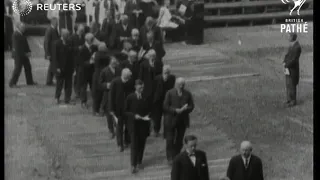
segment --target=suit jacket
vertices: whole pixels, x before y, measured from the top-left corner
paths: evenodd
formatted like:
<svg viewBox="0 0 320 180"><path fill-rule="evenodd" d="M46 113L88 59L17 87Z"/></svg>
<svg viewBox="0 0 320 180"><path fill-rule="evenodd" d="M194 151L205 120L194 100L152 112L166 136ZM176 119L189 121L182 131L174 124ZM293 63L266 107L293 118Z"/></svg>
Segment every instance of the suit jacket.
<svg viewBox="0 0 320 180"><path fill-rule="evenodd" d="M27 58L26 55L26 54L31 52L29 47L28 42L25 36L19 32L17 31L15 31L12 36L12 57L18 60L23 60L21 59Z"/></svg>
<svg viewBox="0 0 320 180"><path fill-rule="evenodd" d="M103 40L101 41L105 42L108 47L110 47L110 42L112 39L111 40L113 33L113 29L115 25L115 23L113 19L108 20L110 19L105 18L103 21L102 27L101 28L101 32L103 35Z"/></svg>
<svg viewBox="0 0 320 180"><path fill-rule="evenodd" d="M119 77L121 73L121 70L118 68L115 69L115 73L114 73L111 71L109 66L103 68L100 74L99 81L99 87L104 91L102 103L103 106L106 107L108 106L108 102L110 86L108 89L108 84L112 85L111 84L111 81L117 77Z"/></svg>
<svg viewBox="0 0 320 180"><path fill-rule="evenodd" d="M79 66L83 68L84 67L88 67L93 66L89 63L91 58L91 57L93 54L97 49L97 47L93 45L90 47L90 51L86 45L82 45L79 50L77 58L77 63L75 63Z"/></svg>
<svg viewBox="0 0 320 180"><path fill-rule="evenodd" d="M110 110L110 112L114 112L114 114L118 117L124 117L125 109L125 102L127 95L128 97L129 92L127 83L123 83L121 77L117 77L113 80L112 80L110 88L108 102L108 106Z"/></svg>
<svg viewBox="0 0 320 180"><path fill-rule="evenodd" d="M155 26L154 26L149 30L152 31L154 34L154 40L158 42L160 42L161 46L163 43L163 42L161 30L159 27ZM149 31L148 29L145 25L140 28L140 38L142 42L143 43L147 42L147 34Z"/></svg>
<svg viewBox="0 0 320 180"><path fill-rule="evenodd" d="M195 167L193 164L187 152L185 151L176 156L173 162L171 173L171 180L209 180L209 175L207 159L206 154L205 152L198 150L196 150L195 153L196 160Z"/></svg>
<svg viewBox="0 0 320 180"><path fill-rule="evenodd" d="M129 0L126 2L125 11L124 9L124 14L128 15L128 17L132 16L133 14L135 17L135 13L133 13L133 10L140 10L140 0L136 0L136 2L134 5L133 0Z"/></svg>
<svg viewBox="0 0 320 180"><path fill-rule="evenodd" d="M299 77L300 75L299 70L299 60L301 53L301 47L299 42L297 40L288 50L287 55L286 53L284 61L285 65L286 66L284 67L289 69L290 77L293 78L293 81L296 86L299 82Z"/></svg>
<svg viewBox="0 0 320 180"><path fill-rule="evenodd" d="M109 8L108 0L105 0L104 3L105 10L110 10L111 12L111 14L114 18L115 12L119 10L119 8L117 4L114 0L110 0L110 6Z"/></svg>
<svg viewBox="0 0 320 180"><path fill-rule="evenodd" d="M185 90L182 91L182 95L180 98L178 95L178 91L174 88L170 90L169 90L166 94L163 106L164 112L164 125L169 128L174 127L181 124L187 127L189 127L190 123L190 119L189 114L193 111L194 107L193 97L189 91ZM186 104L188 104L187 110L186 110L180 114L175 113L175 109L181 108Z"/></svg>
<svg viewBox="0 0 320 180"><path fill-rule="evenodd" d="M73 55L71 43L69 42L68 42L65 44L62 43L64 42L60 39L55 41L53 46L52 49L52 58L55 70L56 69L60 69L61 71L61 73L68 73L72 74L74 69Z"/></svg>
<svg viewBox="0 0 320 180"><path fill-rule="evenodd" d="M151 66L148 60L144 60L140 65L139 75L138 78L144 82L144 87L143 94L147 97L150 102L150 106L152 103L153 99L153 94L155 89L154 84L154 80L156 76L156 71L157 67L156 66L156 62L154 66L155 67L151 67Z"/></svg>
<svg viewBox="0 0 320 180"><path fill-rule="evenodd" d="M123 45L123 41L120 41L120 37L126 37L130 38L131 37L131 33L132 27L129 25L127 25L126 31L123 27L121 23L120 23L116 25L115 30L115 34L116 32L115 36L118 50L119 49L122 49Z"/></svg>
<svg viewBox="0 0 320 180"><path fill-rule="evenodd" d="M167 81L164 81L163 76L161 75L157 75L155 79L155 91L154 95L153 104L162 108L166 93L171 89L175 87L174 86L176 78L174 75L169 75Z"/></svg>
<svg viewBox="0 0 320 180"><path fill-rule="evenodd" d="M54 42L59 39L59 37L58 30L53 28L53 27L49 26L51 27L48 27L45 33L44 43L45 57L52 56L52 52L53 48L52 47Z"/></svg>
<svg viewBox="0 0 320 180"><path fill-rule="evenodd" d="M151 109L146 98L142 95L142 98L140 99L137 98L137 93L133 92L126 98L125 109L125 113L128 120L127 124L130 134L134 135L134 136L138 134L143 137L147 137L149 135L150 131L150 122L141 120L137 120L134 116L137 114L143 117L149 114L150 114Z"/></svg>
<svg viewBox="0 0 320 180"><path fill-rule="evenodd" d="M237 155L237 156L232 157L229 163L229 166L227 172L227 177L231 180L262 180L264 179L263 175L262 162L260 158L254 155L251 155L251 156L247 170L246 171L245 166L241 155ZM247 174L247 179L246 177Z"/></svg>
<svg viewBox="0 0 320 180"><path fill-rule="evenodd" d="M121 65L122 69L126 68L130 69L130 70L132 73L132 75L128 83L132 84L130 85L131 89L130 92L134 92L135 90L134 86L135 84L135 80L139 79L138 78L140 67L138 62L136 61L132 64L128 61L130 60L125 60Z"/></svg>

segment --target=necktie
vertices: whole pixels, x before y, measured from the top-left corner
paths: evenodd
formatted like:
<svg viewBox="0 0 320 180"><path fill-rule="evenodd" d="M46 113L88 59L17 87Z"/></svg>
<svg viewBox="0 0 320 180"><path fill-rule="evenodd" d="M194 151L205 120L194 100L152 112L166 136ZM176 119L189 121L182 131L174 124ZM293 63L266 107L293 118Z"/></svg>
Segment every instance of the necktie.
<svg viewBox="0 0 320 180"><path fill-rule="evenodd" d="M249 160L247 157L245 160L245 168L247 169L248 168Z"/></svg>
<svg viewBox="0 0 320 180"><path fill-rule="evenodd" d="M139 101L141 98L141 94L138 94L137 97Z"/></svg>

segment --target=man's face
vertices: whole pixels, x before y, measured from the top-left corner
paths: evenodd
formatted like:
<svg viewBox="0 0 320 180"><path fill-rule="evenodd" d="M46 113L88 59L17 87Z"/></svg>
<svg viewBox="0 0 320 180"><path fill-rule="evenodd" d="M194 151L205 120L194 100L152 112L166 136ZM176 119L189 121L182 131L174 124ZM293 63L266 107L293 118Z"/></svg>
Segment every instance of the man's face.
<svg viewBox="0 0 320 180"><path fill-rule="evenodd" d="M130 80L131 76L129 75L125 75L124 77L123 75L123 79L126 83L127 82Z"/></svg>
<svg viewBox="0 0 320 180"><path fill-rule="evenodd" d="M143 92L144 86L145 85L135 85L136 91L136 92L141 94Z"/></svg>
<svg viewBox="0 0 320 180"><path fill-rule="evenodd" d="M67 40L69 36L69 34L68 33L64 33L64 35L63 33L61 37L65 40Z"/></svg>
<svg viewBox="0 0 320 180"><path fill-rule="evenodd" d="M78 32L79 35L83 35L85 31L84 27L82 26L80 26L77 32Z"/></svg>
<svg viewBox="0 0 320 180"><path fill-rule="evenodd" d="M169 75L170 75L170 71L163 71L163 77L165 81L167 80Z"/></svg>
<svg viewBox="0 0 320 180"><path fill-rule="evenodd" d="M179 90L183 90L185 85L183 82L180 82L176 84L176 88Z"/></svg>
<svg viewBox="0 0 320 180"><path fill-rule="evenodd" d="M186 145L186 150L190 153L194 153L194 152L196 149L197 144L197 140L191 140L193 141L188 141L188 143Z"/></svg>
<svg viewBox="0 0 320 180"><path fill-rule="evenodd" d="M128 23L128 18L123 18L122 20L122 24L125 25L129 24Z"/></svg>
<svg viewBox="0 0 320 180"><path fill-rule="evenodd" d="M132 34L132 39L134 40L138 40L139 38L139 34Z"/></svg>
<svg viewBox="0 0 320 180"><path fill-rule="evenodd" d="M147 37L148 42L153 42L153 35L152 34L148 34Z"/></svg>
<svg viewBox="0 0 320 180"><path fill-rule="evenodd" d="M118 64L118 61L114 58L112 58L110 64L110 65L112 68L116 68Z"/></svg>
<svg viewBox="0 0 320 180"><path fill-rule="evenodd" d="M240 150L243 157L247 158L251 155L252 149L253 148L247 147L243 147L245 148L241 148Z"/></svg>
<svg viewBox="0 0 320 180"><path fill-rule="evenodd" d="M135 54L129 54L129 59L131 62L135 62L137 58L137 55Z"/></svg>
<svg viewBox="0 0 320 180"><path fill-rule="evenodd" d="M59 21L55 20L52 22L52 26L55 28L59 27L58 26L58 22Z"/></svg>

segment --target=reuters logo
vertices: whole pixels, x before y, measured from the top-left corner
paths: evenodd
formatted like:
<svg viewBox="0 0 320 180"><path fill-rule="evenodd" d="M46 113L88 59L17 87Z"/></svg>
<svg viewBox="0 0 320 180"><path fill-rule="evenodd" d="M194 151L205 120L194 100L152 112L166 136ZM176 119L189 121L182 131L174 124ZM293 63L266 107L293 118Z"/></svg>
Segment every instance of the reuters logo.
<svg viewBox="0 0 320 180"><path fill-rule="evenodd" d="M29 14L31 12L32 8L32 2L31 4L30 0L14 0L12 7L13 11L17 14L21 16L25 16Z"/></svg>

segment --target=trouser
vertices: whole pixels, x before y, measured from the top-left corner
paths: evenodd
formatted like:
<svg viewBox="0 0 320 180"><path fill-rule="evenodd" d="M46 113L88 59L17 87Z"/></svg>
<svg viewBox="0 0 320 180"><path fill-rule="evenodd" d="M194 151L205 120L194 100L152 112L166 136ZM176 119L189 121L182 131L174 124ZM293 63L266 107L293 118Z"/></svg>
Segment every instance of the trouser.
<svg viewBox="0 0 320 180"><path fill-rule="evenodd" d="M115 133L114 130L114 121L112 116L111 116L109 112L104 113L106 114L108 128L110 133L114 134Z"/></svg>
<svg viewBox="0 0 320 180"><path fill-rule="evenodd" d="M141 136L138 132L136 133L131 134L131 155L130 153L131 161L131 165L135 167L136 166L139 164L142 164L142 161L145 148L146 142L147 137L146 137L142 135Z"/></svg>
<svg viewBox="0 0 320 180"><path fill-rule="evenodd" d="M53 68L52 62L50 59L49 64L47 71L47 75L46 84L52 84L53 83L53 79L55 74Z"/></svg>
<svg viewBox="0 0 320 180"><path fill-rule="evenodd" d="M21 73L23 67L24 67L25 75L27 84L29 85L34 83L33 79L32 72L31 64L29 58L25 57L19 58L14 58L14 64L15 62L14 69L12 75L12 77L9 83L11 85L16 85Z"/></svg>
<svg viewBox="0 0 320 180"><path fill-rule="evenodd" d="M291 76L287 75L286 76L285 78L286 82L286 87L287 101L290 102L296 102L296 100L297 86L294 82L293 78Z"/></svg>
<svg viewBox="0 0 320 180"><path fill-rule="evenodd" d="M80 95L81 103L86 103L87 101L87 88L88 84L90 87L91 93L92 91L92 81L93 69L90 65L90 67L82 68L79 73L79 78L81 83L80 88Z"/></svg>
<svg viewBox="0 0 320 180"><path fill-rule="evenodd" d="M75 69L76 73L74 76L73 84L74 90L74 94L75 92L76 97L80 97L80 81L81 83L79 76L80 78L79 73L79 69L78 67Z"/></svg>
<svg viewBox="0 0 320 180"><path fill-rule="evenodd" d="M64 89L64 98L65 102L69 102L71 100L72 88L72 72L64 73L66 72L62 72L58 74L56 74L57 83L56 84L56 90L55 97L56 99L60 99L61 94L63 87Z"/></svg>
<svg viewBox="0 0 320 180"><path fill-rule="evenodd" d="M127 123L125 118L121 117L117 117L118 119L118 123L116 128L117 144L119 147L123 147L125 143L126 144L129 144L130 142L130 138L127 125L126 123Z"/></svg>
<svg viewBox="0 0 320 180"><path fill-rule="evenodd" d="M181 124L174 127L166 127L166 154L168 162L173 160L175 156L179 154L183 146L183 140L186 129L186 126L182 124Z"/></svg>
<svg viewBox="0 0 320 180"><path fill-rule="evenodd" d="M153 112L153 118L152 116L153 124L153 129L155 133L159 133L159 132L161 128L161 124L163 112L161 105L157 105Z"/></svg>

